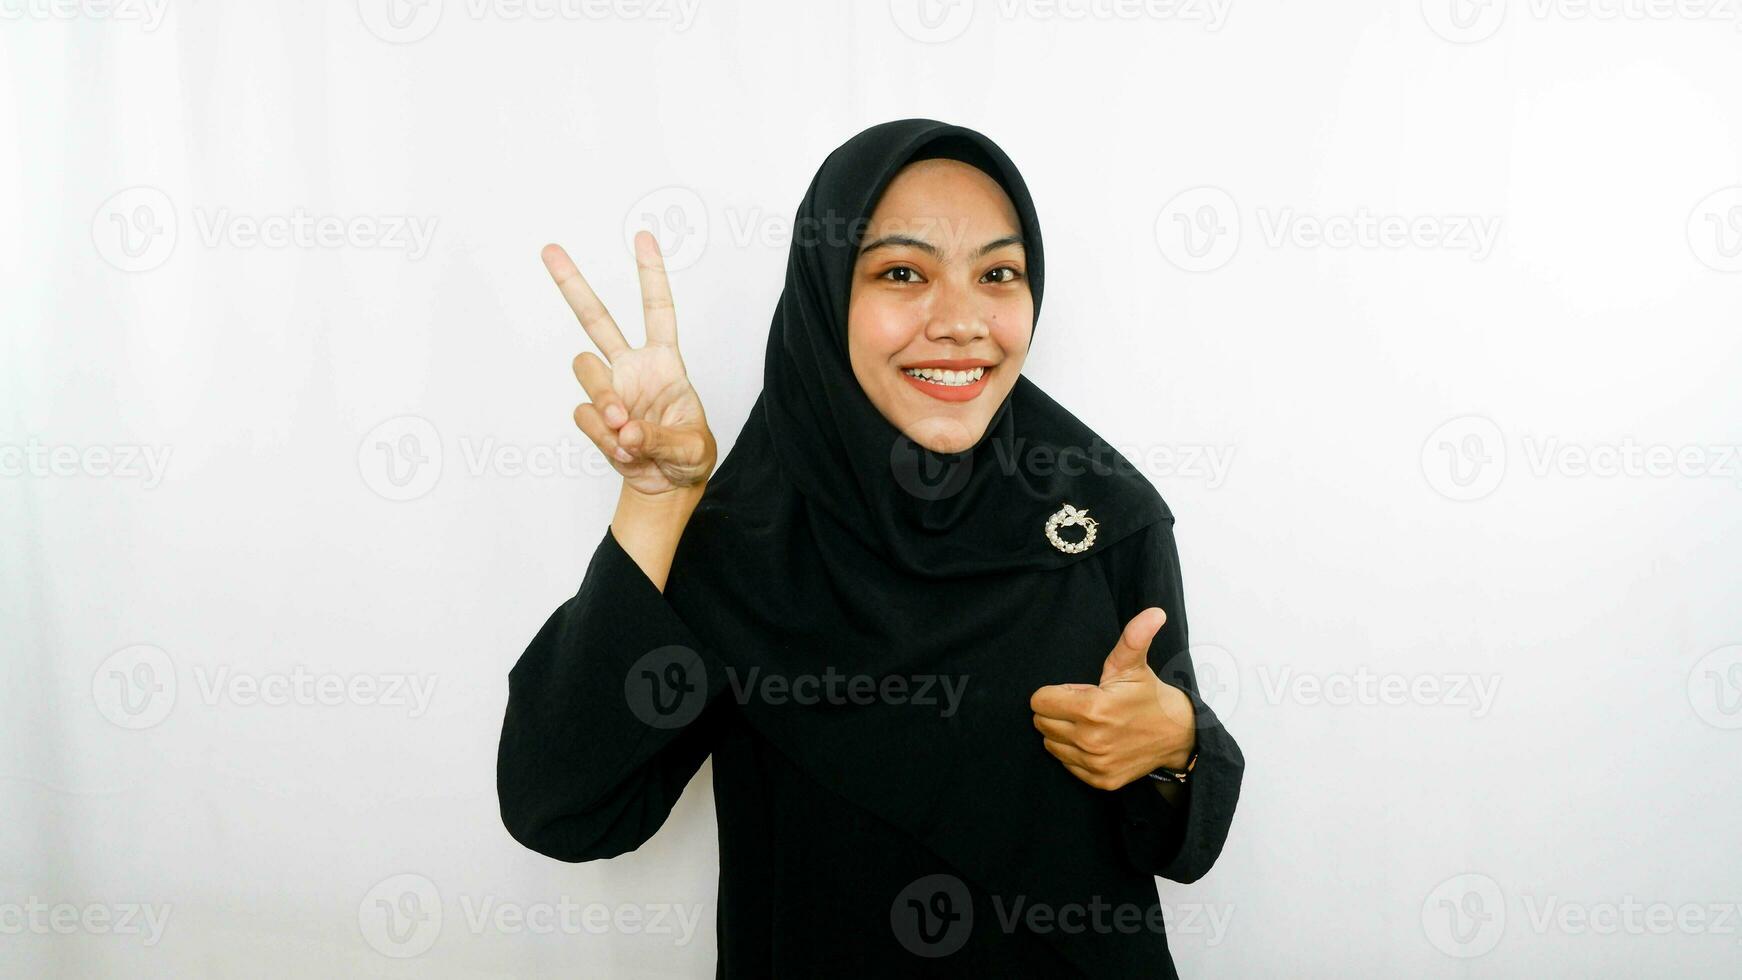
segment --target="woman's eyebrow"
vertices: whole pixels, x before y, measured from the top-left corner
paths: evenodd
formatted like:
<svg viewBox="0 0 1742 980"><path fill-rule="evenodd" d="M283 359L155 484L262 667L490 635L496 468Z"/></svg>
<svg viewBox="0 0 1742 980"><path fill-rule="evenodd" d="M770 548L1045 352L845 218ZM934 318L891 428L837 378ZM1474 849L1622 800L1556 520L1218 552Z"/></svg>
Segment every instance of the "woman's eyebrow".
<svg viewBox="0 0 1742 980"><path fill-rule="evenodd" d="M938 247L925 240L902 234L895 234L881 237L861 247L858 255L863 255L879 248L904 246L918 249L937 259L942 260L942 252ZM1026 248L1021 234L1012 234L991 241L981 246L971 257L978 258L998 249L1013 245Z"/></svg>

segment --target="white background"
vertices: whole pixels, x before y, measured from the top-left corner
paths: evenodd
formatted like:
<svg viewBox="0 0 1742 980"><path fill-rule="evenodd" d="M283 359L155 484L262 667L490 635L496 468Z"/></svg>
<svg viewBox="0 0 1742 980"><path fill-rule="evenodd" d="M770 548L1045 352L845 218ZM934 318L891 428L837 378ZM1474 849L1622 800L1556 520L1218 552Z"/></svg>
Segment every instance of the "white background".
<svg viewBox="0 0 1742 980"><path fill-rule="evenodd" d="M651 843L614 861L568 866L519 847L501 828L492 778L508 670L549 612L573 592L614 505L618 481L572 425L572 356L589 345L537 260L544 242L564 242L638 344L640 317L627 236L652 213L670 260L686 357L725 451L755 395L795 205L826 152L873 122L923 115L980 128L1017 160L1038 200L1051 273L1028 374L1147 470L1176 513L1197 662L1249 760L1240 807L1221 862L1198 884L1160 882L1180 971L1189 976L1733 976L1742 957L1742 617L1739 300L1742 296L1742 21L1725 6L1400 3L1031 4L908 2L567 6L429 0L393 21L383 3L72 5L0 0L0 389L0 974L74 976L712 976L717 855L707 768ZM301 216L339 221L327 238L259 240ZM565 901L597 910L542 933L521 922ZM1384 219L1405 233L1350 242L1341 232ZM311 686L274 705L252 693L301 678ZM168 916L157 935L127 910L145 904Z"/></svg>

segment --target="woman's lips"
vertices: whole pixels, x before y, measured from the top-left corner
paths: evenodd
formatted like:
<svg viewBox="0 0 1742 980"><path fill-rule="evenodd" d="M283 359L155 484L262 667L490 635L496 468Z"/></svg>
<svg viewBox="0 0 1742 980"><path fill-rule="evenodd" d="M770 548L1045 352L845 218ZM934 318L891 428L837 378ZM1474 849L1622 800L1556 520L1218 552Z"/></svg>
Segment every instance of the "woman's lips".
<svg viewBox="0 0 1742 980"><path fill-rule="evenodd" d="M954 402L968 401L978 396L985 386L995 366L984 367L980 379L965 385L943 385L910 375L905 371L898 371L903 378L922 392L939 400Z"/></svg>

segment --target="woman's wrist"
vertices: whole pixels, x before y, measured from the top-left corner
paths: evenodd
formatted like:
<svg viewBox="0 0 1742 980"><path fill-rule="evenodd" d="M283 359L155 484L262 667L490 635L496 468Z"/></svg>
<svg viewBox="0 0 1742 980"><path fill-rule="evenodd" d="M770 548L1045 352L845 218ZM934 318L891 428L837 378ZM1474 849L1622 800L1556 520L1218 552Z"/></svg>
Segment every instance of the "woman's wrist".
<svg viewBox="0 0 1742 980"><path fill-rule="evenodd" d="M612 535L659 590L664 591L677 545L691 515L703 496L706 481L690 486L677 488L658 494L645 494L624 483L611 524Z"/></svg>
<svg viewBox="0 0 1742 980"><path fill-rule="evenodd" d="M1185 769L1196 749L1196 711L1190 695L1182 689L1172 685L1163 684L1161 692L1163 712L1190 736L1183 743L1164 747L1157 757L1156 767L1177 770Z"/></svg>

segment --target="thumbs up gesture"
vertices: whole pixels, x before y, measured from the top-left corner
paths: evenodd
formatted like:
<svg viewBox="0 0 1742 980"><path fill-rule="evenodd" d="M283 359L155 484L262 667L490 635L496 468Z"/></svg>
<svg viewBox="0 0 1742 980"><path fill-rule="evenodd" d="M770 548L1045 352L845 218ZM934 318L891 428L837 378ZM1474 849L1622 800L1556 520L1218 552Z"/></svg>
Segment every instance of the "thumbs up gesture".
<svg viewBox="0 0 1742 980"><path fill-rule="evenodd" d="M1167 619L1164 609L1152 606L1133 616L1105 660L1099 684L1066 683L1041 687L1030 698L1035 727L1043 735L1043 746L1080 780L1098 789L1114 790L1142 777L1159 767L1184 768L1196 741L1195 708L1186 692L1161 680L1146 663L1149 646Z"/></svg>

